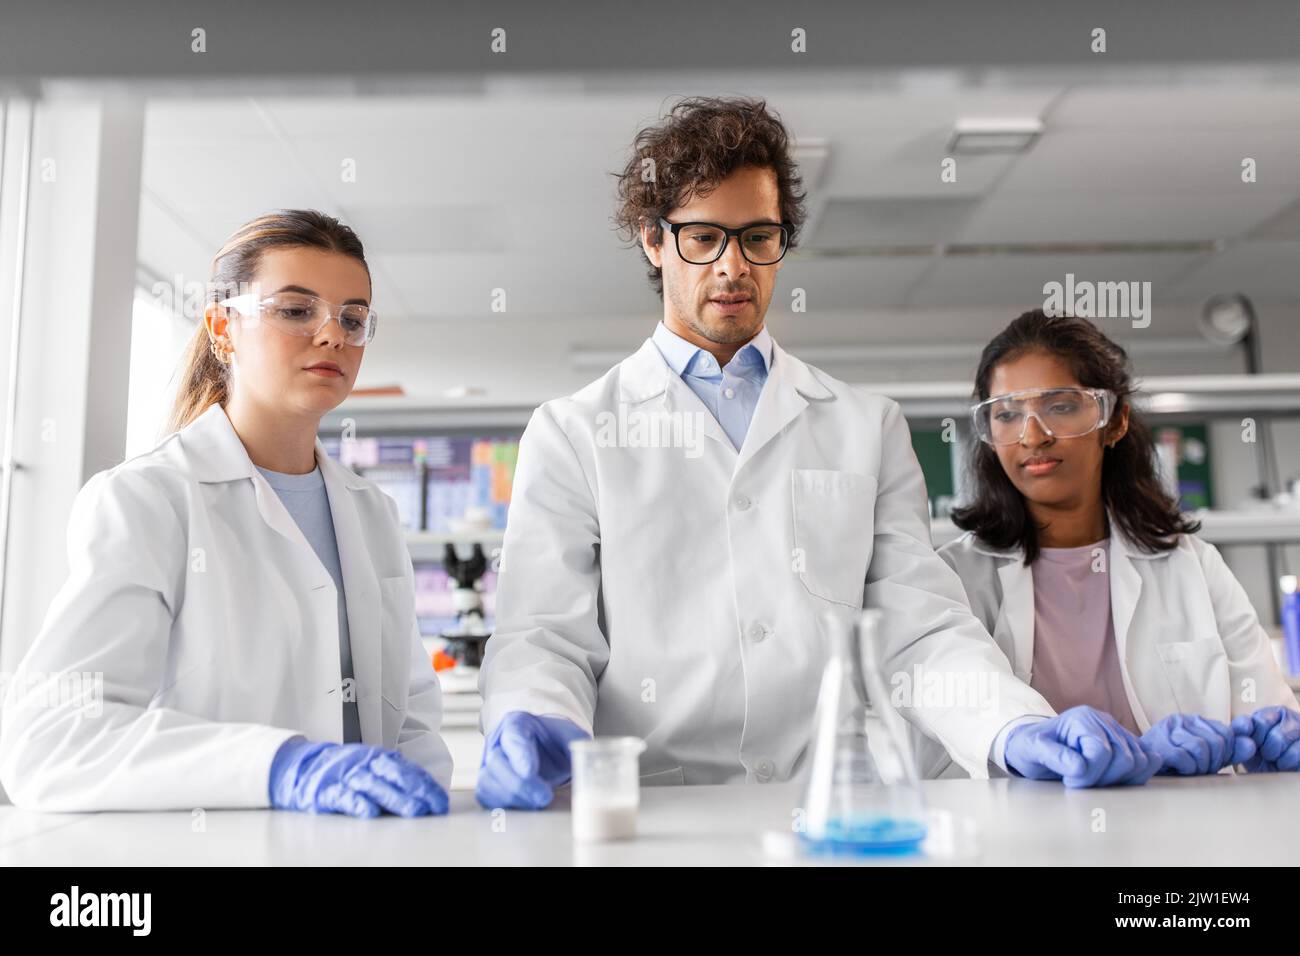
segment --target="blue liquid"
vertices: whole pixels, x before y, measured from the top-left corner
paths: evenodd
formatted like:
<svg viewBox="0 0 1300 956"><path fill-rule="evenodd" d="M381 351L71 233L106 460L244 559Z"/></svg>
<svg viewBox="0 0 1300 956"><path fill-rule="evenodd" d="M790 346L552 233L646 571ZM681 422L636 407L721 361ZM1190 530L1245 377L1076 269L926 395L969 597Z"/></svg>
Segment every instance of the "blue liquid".
<svg viewBox="0 0 1300 956"><path fill-rule="evenodd" d="M925 824L912 819L877 816L849 820L837 819L828 820L825 837L818 839L803 836L804 847L814 853L859 855L864 854L905 854L918 851L927 831Z"/></svg>

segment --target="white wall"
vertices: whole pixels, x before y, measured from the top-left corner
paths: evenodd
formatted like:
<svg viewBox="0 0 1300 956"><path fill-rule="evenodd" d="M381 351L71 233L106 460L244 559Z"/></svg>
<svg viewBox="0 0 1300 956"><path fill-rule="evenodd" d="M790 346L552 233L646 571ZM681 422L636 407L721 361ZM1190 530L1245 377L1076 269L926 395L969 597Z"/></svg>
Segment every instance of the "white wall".
<svg viewBox="0 0 1300 956"><path fill-rule="evenodd" d="M15 455L19 468L13 480L5 606L0 628L0 670L10 672L37 632L54 593L66 576L65 527L74 496L89 476L122 460L125 436L143 112L136 102L45 101L36 111L18 385Z"/></svg>

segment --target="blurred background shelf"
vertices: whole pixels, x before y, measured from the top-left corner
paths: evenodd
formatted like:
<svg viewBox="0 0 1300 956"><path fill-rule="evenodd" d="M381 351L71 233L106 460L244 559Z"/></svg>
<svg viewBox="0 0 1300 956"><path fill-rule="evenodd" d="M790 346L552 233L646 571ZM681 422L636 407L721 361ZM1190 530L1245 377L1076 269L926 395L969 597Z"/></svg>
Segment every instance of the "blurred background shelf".
<svg viewBox="0 0 1300 956"><path fill-rule="evenodd" d="M1138 406L1148 415L1192 415L1222 417L1246 413L1277 415L1300 414L1300 374L1217 374L1203 375L1150 376L1139 380ZM344 421L352 421L358 434L438 433L448 431L496 429L522 432L534 409L524 406L476 407L413 406L409 401L385 398L352 399L322 419L321 432L328 433L341 428ZM969 380L854 382L854 387L895 399L908 419L935 420L949 417L965 421L971 399L972 386ZM817 365L816 349L800 351L798 356ZM619 360L611 355L610 366ZM971 362L979 356L972 352Z"/></svg>
<svg viewBox="0 0 1300 956"><path fill-rule="evenodd" d="M1154 376L1139 380L1135 404L1148 416L1183 415L1220 418L1248 413L1270 415L1300 414L1300 375L1293 374ZM898 401L908 420L937 420L949 417L965 423L971 401L972 386L970 381L930 381L911 383L888 382L857 384L864 390L885 395Z"/></svg>
<svg viewBox="0 0 1300 956"><path fill-rule="evenodd" d="M1300 545L1300 510L1227 511L1213 510L1192 512L1193 517L1202 523L1201 538L1217 545L1280 543ZM489 550L501 546L505 532L497 530L458 533L408 532L405 538L414 561L439 561L446 544L469 546L477 542ZM962 534L948 517L932 519L932 533L935 546L939 548Z"/></svg>
<svg viewBox="0 0 1300 956"><path fill-rule="evenodd" d="M488 529L487 530L467 532L447 532L407 531L406 536L407 546L414 561L440 561L446 544L463 547L481 544L487 552L502 545L504 530Z"/></svg>
<svg viewBox="0 0 1300 956"><path fill-rule="evenodd" d="M1199 511L1191 514L1203 524L1199 537L1215 545L1276 544L1300 544L1300 510L1274 511ZM932 535L935 548L941 547L963 534L949 518L937 518L932 521Z"/></svg>

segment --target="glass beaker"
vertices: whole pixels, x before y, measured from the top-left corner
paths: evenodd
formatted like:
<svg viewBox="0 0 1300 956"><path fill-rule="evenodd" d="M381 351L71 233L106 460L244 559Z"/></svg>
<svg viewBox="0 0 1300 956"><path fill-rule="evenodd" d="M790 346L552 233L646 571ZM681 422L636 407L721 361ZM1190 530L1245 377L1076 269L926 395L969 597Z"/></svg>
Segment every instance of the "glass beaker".
<svg viewBox="0 0 1300 956"><path fill-rule="evenodd" d="M818 697L809 773L804 799L802 839L807 849L819 852L846 853L907 853L917 850L926 836L925 814L905 719L891 706L877 659L881 612L869 608L850 618L828 611L821 620L831 646Z"/></svg>
<svg viewBox="0 0 1300 956"><path fill-rule="evenodd" d="M570 744L572 763L571 801L572 831L574 839L586 842L626 839L635 837L639 798L639 756L645 749L645 742L637 737L622 736L577 740Z"/></svg>

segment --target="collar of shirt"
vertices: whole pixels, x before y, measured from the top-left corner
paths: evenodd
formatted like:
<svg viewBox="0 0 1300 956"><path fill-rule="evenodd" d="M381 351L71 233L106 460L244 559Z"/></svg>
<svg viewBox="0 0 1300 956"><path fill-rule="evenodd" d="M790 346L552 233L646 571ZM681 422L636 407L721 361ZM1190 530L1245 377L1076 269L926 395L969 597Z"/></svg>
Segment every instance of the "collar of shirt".
<svg viewBox="0 0 1300 956"><path fill-rule="evenodd" d="M277 492L286 491L294 492L311 491L324 486L323 474L318 466L313 471L301 474L283 473L255 466Z"/></svg>
<svg viewBox="0 0 1300 956"><path fill-rule="evenodd" d="M723 371L709 352L685 340L672 331L662 321L656 326L652 339L669 365L678 376L684 375L721 380ZM765 326L759 333L737 352L726 366L726 370L737 377L762 381L769 372L772 350L772 339Z"/></svg>

